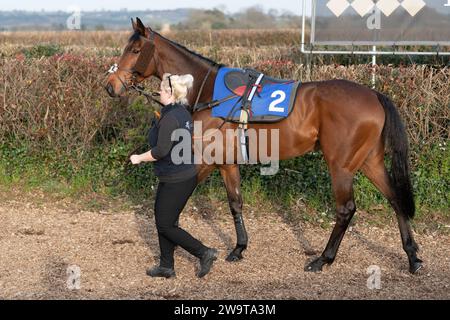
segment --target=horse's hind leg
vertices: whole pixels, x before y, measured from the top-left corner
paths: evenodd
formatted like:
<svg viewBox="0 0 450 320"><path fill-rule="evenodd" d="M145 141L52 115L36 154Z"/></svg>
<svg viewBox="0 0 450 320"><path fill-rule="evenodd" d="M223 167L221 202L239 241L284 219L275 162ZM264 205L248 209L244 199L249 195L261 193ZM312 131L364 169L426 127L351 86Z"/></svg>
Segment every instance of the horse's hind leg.
<svg viewBox="0 0 450 320"><path fill-rule="evenodd" d="M422 261L417 256L418 246L414 240L409 221L407 215L402 213L401 209L395 198L395 194L392 189L387 171L384 162L384 152L381 146L378 151L370 156L366 161L361 169L363 172L388 200L396 213L400 231L404 251L407 253L411 273L415 273L422 268Z"/></svg>
<svg viewBox="0 0 450 320"><path fill-rule="evenodd" d="M305 271L317 272L322 270L322 267L326 264L332 264L334 261L339 247L350 222L356 210L353 194L353 182L354 174L346 169L340 168L330 168L333 190L336 201L336 225L335 225L329 240L325 249L321 256L306 266Z"/></svg>
<svg viewBox="0 0 450 320"><path fill-rule="evenodd" d="M230 262L238 261L243 258L242 253L246 248L247 250L248 240L247 231L246 231L242 214L243 201L241 193L239 165L224 165L219 168L225 184L227 192L230 209L233 216L236 230L237 240L237 244L234 250L229 255L226 260Z"/></svg>

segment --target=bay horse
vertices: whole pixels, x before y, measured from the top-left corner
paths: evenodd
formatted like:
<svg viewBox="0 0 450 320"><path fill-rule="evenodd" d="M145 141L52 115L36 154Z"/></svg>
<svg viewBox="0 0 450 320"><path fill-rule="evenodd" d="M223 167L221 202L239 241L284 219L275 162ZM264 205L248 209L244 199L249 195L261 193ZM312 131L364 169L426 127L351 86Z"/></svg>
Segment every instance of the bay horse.
<svg viewBox="0 0 450 320"><path fill-rule="evenodd" d="M414 240L409 221L415 215L415 206L408 161L408 142L405 128L396 108L389 98L382 94L359 84L343 80L330 80L326 81L303 83L298 89L294 110L288 117L278 123L251 124L250 127L256 130L278 129L280 142L279 151L280 160L290 159L318 149L322 151L331 175L332 189L336 203L336 223L323 253L317 258L305 266L305 271L320 272L325 264L331 265L334 261L341 242L356 209L353 190L353 183L356 172L361 171L387 199L395 211L399 226L403 247L409 261L409 272L416 273L422 266L422 262L417 256L418 246ZM188 97L190 107L197 102L208 102L212 100L215 78L221 65L190 50L147 27L138 19L132 23L134 33L130 38L115 70L107 78L106 90L111 97L124 97L132 86L152 76L162 79L164 73L193 75L195 80L194 86ZM202 164L198 167L200 183L218 168L225 183L230 210L234 218L237 238L236 248L227 256L227 261L237 261L243 258L242 254L249 244L242 213L243 201L240 189L240 173L238 164ZM228 122L222 126L222 119L211 117L211 110L206 109L198 112L193 112L193 121L202 121L204 129L236 129L238 124ZM385 165L385 150L391 154L391 168L389 173ZM137 64L142 64L142 57L146 63L138 68Z"/></svg>

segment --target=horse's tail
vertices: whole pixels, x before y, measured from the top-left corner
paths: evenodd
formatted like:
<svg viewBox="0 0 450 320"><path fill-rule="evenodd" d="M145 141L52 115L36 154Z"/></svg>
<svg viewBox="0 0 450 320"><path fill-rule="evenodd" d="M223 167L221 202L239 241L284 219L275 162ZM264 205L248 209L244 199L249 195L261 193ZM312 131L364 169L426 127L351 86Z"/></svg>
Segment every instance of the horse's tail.
<svg viewBox="0 0 450 320"><path fill-rule="evenodd" d="M410 178L410 169L408 159L409 150L407 134L404 125L396 108L391 100L386 96L377 92L378 99L384 108L385 112L385 123L382 134L385 142L386 149L390 154L391 158L390 183L396 196L396 200L402 214L409 218L413 218L415 214L415 206L413 190Z"/></svg>

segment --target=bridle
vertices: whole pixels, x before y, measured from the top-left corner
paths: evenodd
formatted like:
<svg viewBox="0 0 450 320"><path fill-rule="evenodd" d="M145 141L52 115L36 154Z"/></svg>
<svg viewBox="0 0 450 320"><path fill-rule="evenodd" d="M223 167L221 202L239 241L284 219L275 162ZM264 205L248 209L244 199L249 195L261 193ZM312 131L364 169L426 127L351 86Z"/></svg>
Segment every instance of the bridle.
<svg viewBox="0 0 450 320"><path fill-rule="evenodd" d="M146 39L139 56L137 61L133 69L128 69L120 67L117 63L111 66L107 73L110 74L115 74L120 70L129 74L131 78L127 81L123 80L118 74L117 79L119 80L126 90L133 90L144 96L149 100L155 102L161 106L164 106L160 101L155 99L155 97L159 97L161 95L157 92L151 92L149 93L144 91L144 87L139 85L137 82L137 77L140 76L146 79L145 72L149 64L154 60L156 55L154 53L156 47L154 41L155 35L152 30L148 29L150 33L149 39ZM126 83L131 81L131 84Z"/></svg>
<svg viewBox="0 0 450 320"><path fill-rule="evenodd" d="M127 73L131 76L129 81L124 81L120 76L116 76L122 84L127 90L137 85L137 77L140 76L146 79L145 73L150 63L154 60L156 55L154 53L156 47L154 41L155 35L153 31L149 30L150 34L149 39L145 38L144 42L145 41L135 65L133 69L128 69L120 67L117 63L111 66L107 73L114 74L120 70ZM129 85L125 82L131 82L131 85Z"/></svg>

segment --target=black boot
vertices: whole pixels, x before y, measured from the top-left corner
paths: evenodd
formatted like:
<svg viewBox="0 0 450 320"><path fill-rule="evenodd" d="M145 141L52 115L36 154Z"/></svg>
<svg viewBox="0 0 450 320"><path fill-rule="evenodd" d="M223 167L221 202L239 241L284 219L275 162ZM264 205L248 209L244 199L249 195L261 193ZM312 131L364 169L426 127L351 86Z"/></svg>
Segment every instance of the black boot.
<svg viewBox="0 0 450 320"><path fill-rule="evenodd" d="M200 279L207 275L210 271L214 262L217 258L218 253L216 249L207 249L207 250L204 254L200 260L200 270L197 275Z"/></svg>
<svg viewBox="0 0 450 320"><path fill-rule="evenodd" d="M156 266L151 269L147 270L146 274L149 276L153 277L157 277L170 278L175 277L175 272L173 268L167 268L159 266Z"/></svg>

